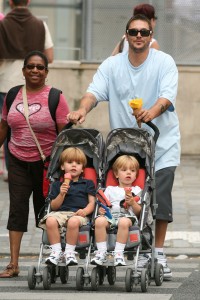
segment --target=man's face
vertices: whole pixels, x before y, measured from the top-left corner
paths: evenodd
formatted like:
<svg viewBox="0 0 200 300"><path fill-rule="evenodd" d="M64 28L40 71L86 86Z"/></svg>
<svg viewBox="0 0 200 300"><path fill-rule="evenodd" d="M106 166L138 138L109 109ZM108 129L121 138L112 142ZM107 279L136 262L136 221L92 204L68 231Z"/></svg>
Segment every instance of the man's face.
<svg viewBox="0 0 200 300"><path fill-rule="evenodd" d="M140 20L136 20L132 22L131 21L128 31L128 33L126 33L126 37L128 41L130 49L134 51L133 52L137 53L141 53L148 49L152 38L152 34L150 31L148 23L144 21ZM139 31L142 30L141 32L136 32Z"/></svg>

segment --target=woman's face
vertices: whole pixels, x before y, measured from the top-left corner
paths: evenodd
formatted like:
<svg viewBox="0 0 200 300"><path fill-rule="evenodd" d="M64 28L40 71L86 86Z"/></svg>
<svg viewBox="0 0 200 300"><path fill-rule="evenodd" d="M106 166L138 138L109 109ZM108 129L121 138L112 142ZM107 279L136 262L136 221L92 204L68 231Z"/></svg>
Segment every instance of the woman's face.
<svg viewBox="0 0 200 300"><path fill-rule="evenodd" d="M45 79L46 79L48 72L48 71L45 67L45 63L43 59L39 56L35 55L28 59L26 66L23 69L23 74L25 78L26 84L28 86L34 88L38 88L42 87L45 83Z"/></svg>

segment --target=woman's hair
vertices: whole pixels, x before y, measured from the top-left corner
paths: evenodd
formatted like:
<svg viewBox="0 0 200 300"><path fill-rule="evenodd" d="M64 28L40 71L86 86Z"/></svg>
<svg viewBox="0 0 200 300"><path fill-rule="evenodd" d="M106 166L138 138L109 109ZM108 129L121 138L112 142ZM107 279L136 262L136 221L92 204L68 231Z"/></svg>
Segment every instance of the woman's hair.
<svg viewBox="0 0 200 300"><path fill-rule="evenodd" d="M43 59L46 70L48 70L48 60L45 54L40 51L36 50L29 52L26 56L24 60L24 64L23 67L24 69L27 64L29 59L34 56L38 56L42 58Z"/></svg>
<svg viewBox="0 0 200 300"><path fill-rule="evenodd" d="M149 4L143 3L144 4L140 4L134 7L133 11L133 15L142 14L146 16L149 20L153 19L157 19L157 17L155 15L155 10L153 6Z"/></svg>
<svg viewBox="0 0 200 300"><path fill-rule="evenodd" d="M85 169L87 163L87 159L84 153L80 148L74 147L70 147L66 149L61 153L59 161L61 167L64 163L65 162L75 161L82 164Z"/></svg>
<svg viewBox="0 0 200 300"><path fill-rule="evenodd" d="M127 165L132 167L136 169L137 173L136 176L138 176L139 168L140 167L139 164L138 160L133 156L127 155L123 155L119 157L118 157L113 164L112 169L114 174L116 175L118 172L118 170L122 168L127 166Z"/></svg>
<svg viewBox="0 0 200 300"><path fill-rule="evenodd" d="M129 29L130 24L134 21L141 20L141 21L145 21L149 26L149 30L153 31L152 30L152 26L149 17L148 19L145 15L141 14L137 14L137 15L131 17L127 23L126 28L126 34L128 29Z"/></svg>

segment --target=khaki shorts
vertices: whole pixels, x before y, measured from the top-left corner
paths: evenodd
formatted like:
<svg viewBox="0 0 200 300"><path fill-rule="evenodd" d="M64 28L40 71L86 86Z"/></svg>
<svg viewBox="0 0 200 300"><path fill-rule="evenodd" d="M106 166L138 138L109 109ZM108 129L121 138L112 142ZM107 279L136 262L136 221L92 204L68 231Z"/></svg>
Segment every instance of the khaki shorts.
<svg viewBox="0 0 200 300"><path fill-rule="evenodd" d="M74 212L70 212L60 211L57 212L53 211L51 212L42 218L39 224L39 227L45 229L46 231L46 220L48 217L52 217L56 219L60 228L67 227L66 224L66 223L69 219L69 218L73 217L74 218L78 218L80 222L80 227L87 224L89 220L87 217L78 216L74 216Z"/></svg>

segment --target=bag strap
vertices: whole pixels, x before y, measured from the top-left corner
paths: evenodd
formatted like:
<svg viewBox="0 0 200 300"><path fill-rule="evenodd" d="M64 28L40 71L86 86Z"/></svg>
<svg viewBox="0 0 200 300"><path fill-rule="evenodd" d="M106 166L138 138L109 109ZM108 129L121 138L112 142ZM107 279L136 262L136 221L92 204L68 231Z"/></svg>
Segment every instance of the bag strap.
<svg viewBox="0 0 200 300"><path fill-rule="evenodd" d="M43 163L46 159L46 158L43 152L36 136L30 124L29 119L28 104L26 90L26 86L24 85L22 89L23 102L24 106L24 114L28 125L32 135L34 139L40 153L41 157L43 161Z"/></svg>

